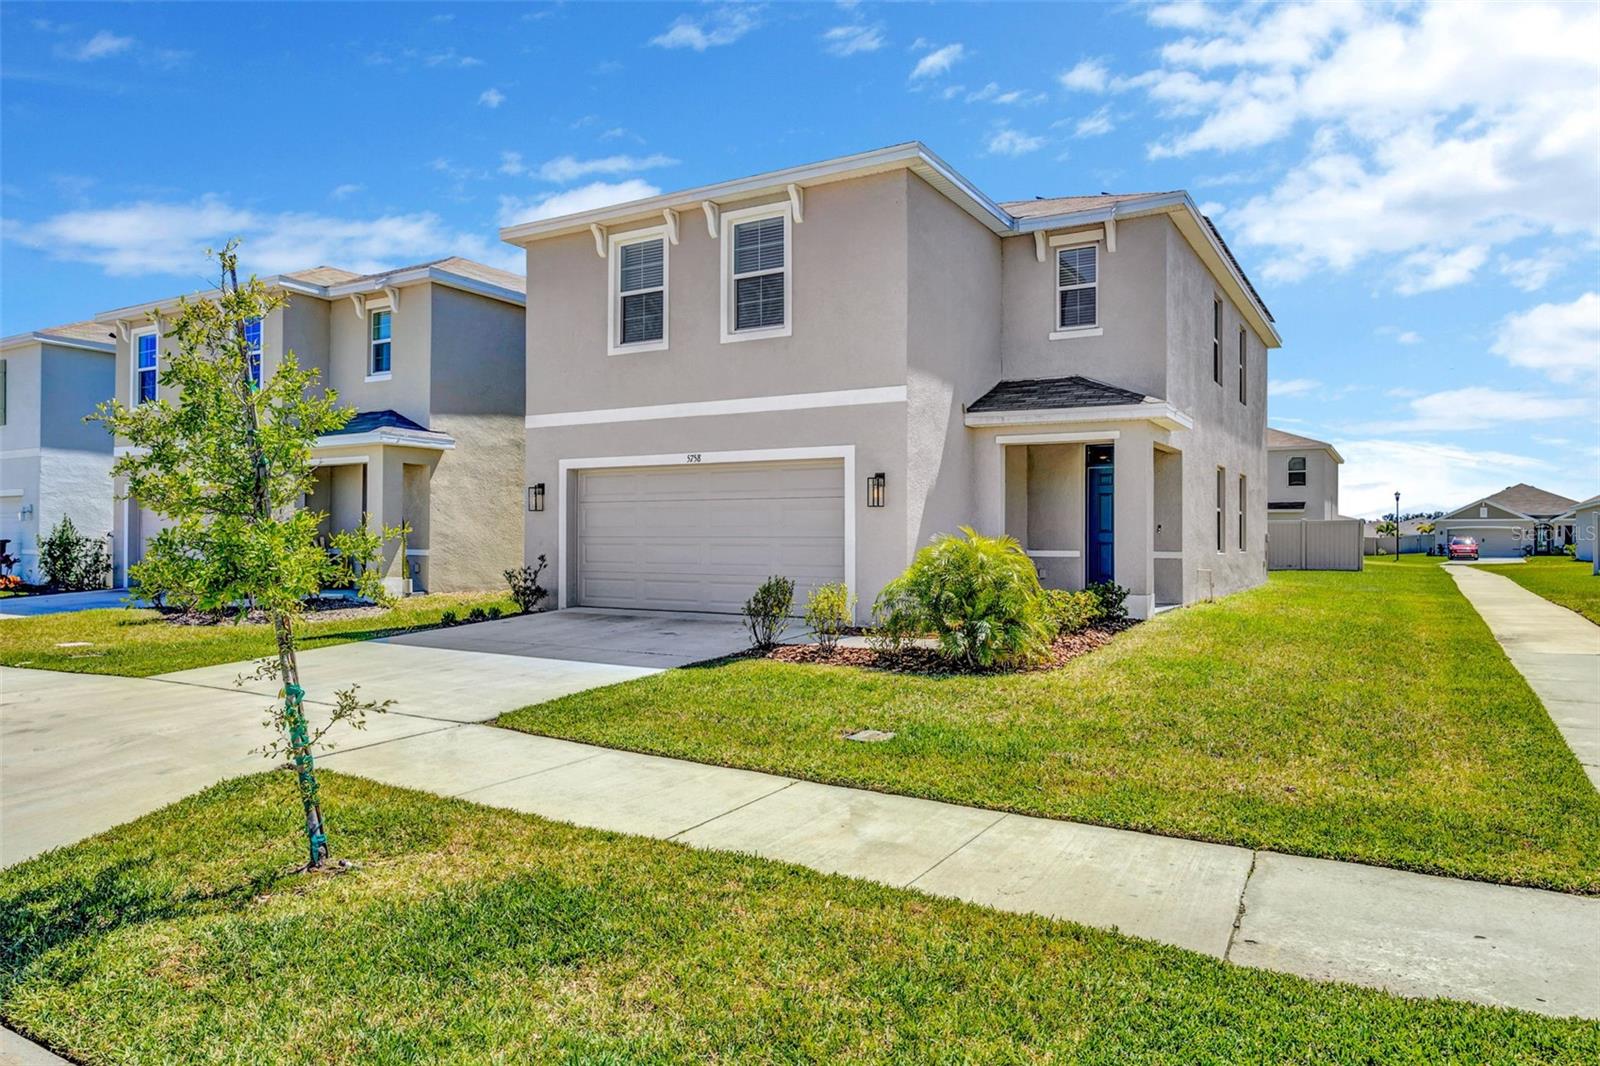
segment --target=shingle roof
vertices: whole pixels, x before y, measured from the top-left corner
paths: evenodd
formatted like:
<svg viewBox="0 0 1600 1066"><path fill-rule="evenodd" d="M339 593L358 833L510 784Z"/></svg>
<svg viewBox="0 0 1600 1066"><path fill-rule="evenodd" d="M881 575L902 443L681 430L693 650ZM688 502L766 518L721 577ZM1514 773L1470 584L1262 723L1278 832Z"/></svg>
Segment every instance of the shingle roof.
<svg viewBox="0 0 1600 1066"><path fill-rule="evenodd" d="M360 274L325 265L281 275L287 278L313 285L326 286L338 284L360 278Z"/></svg>
<svg viewBox="0 0 1600 1066"><path fill-rule="evenodd" d="M91 321L83 321L34 331L35 333L52 335L107 344L114 342L115 334L111 328L104 324Z"/></svg>
<svg viewBox="0 0 1600 1066"><path fill-rule="evenodd" d="M1333 447L1327 442L1314 439L1274 428L1269 426L1266 431L1266 444L1267 448L1286 447L1313 448L1327 449Z"/></svg>
<svg viewBox="0 0 1600 1066"><path fill-rule="evenodd" d="M1029 410L1045 410L1133 404L1141 403L1147 398L1142 394L1080 376L1070 376L1058 378L1025 379L1000 382L968 407L970 412Z"/></svg>
<svg viewBox="0 0 1600 1066"><path fill-rule="evenodd" d="M1028 218L1050 216L1084 211L1128 201L1170 194L1155 192L1149 193L1102 194L1054 197L1040 197L1036 199L1001 202L999 206L1015 218Z"/></svg>
<svg viewBox="0 0 1600 1066"><path fill-rule="evenodd" d="M427 432L427 428L390 409L373 411L359 412L341 429L328 432L328 436L371 432L386 428L396 428L417 431Z"/></svg>
<svg viewBox="0 0 1600 1066"><path fill-rule="evenodd" d="M1573 507L1578 501L1523 483L1507 487L1485 499L1491 504L1529 516L1546 516L1559 514Z"/></svg>

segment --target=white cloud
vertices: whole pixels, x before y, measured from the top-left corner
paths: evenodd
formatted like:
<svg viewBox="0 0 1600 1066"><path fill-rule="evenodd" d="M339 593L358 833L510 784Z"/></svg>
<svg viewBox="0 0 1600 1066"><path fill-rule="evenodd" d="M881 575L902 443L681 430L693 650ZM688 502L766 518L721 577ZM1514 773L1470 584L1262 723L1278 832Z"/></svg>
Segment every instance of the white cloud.
<svg viewBox="0 0 1600 1066"><path fill-rule="evenodd" d="M1047 98L1041 93L1023 89L1002 90L997 82L989 82L983 87L968 94L965 99L967 103L988 102L1001 105L1029 105L1043 102Z"/></svg>
<svg viewBox="0 0 1600 1066"><path fill-rule="evenodd" d="M365 185L357 183L345 183L339 185L332 189L329 195L331 199L338 200L342 200L363 190Z"/></svg>
<svg viewBox="0 0 1600 1066"><path fill-rule="evenodd" d="M1600 417L1600 405L1594 397L1549 395L1544 393L1471 385L1422 395L1408 400L1409 414L1401 418L1372 422L1354 428L1364 432L1379 434L1476 430L1511 424L1550 421L1569 418Z"/></svg>
<svg viewBox="0 0 1600 1066"><path fill-rule="evenodd" d="M505 95L496 88L492 87L483 91L478 98L478 104L496 110L506 99Z"/></svg>
<svg viewBox="0 0 1600 1066"><path fill-rule="evenodd" d="M1270 380L1268 386L1268 398L1280 398L1306 395L1315 391L1321 387L1322 383L1318 380L1305 378L1282 380Z"/></svg>
<svg viewBox="0 0 1600 1066"><path fill-rule="evenodd" d="M659 153L639 157L623 154L584 160L566 155L547 161L539 167L538 174L543 180L563 184L596 174L615 175L675 165L679 160Z"/></svg>
<svg viewBox="0 0 1600 1066"><path fill-rule="evenodd" d="M822 33L824 50L833 55L842 57L873 52L884 46L883 25L852 24L833 27Z"/></svg>
<svg viewBox="0 0 1600 1066"><path fill-rule="evenodd" d="M1405 345L1419 344L1422 340L1421 334L1413 330L1404 330L1399 327L1390 325L1379 326L1374 332L1378 335L1393 338L1397 343Z"/></svg>
<svg viewBox="0 0 1600 1066"><path fill-rule="evenodd" d="M1340 473L1340 512L1359 517L1378 517L1393 510L1393 493L1402 492L1402 509L1407 512L1453 509L1495 492L1511 484L1533 479L1553 491L1559 491L1559 484L1550 478L1564 476L1536 458L1475 447L1464 447L1444 442L1377 438L1334 441L1345 461Z"/></svg>
<svg viewBox="0 0 1600 1066"><path fill-rule="evenodd" d="M954 65L965 57L965 46L956 42L929 52L920 58L910 75L912 81L941 76L949 71Z"/></svg>
<svg viewBox="0 0 1600 1066"><path fill-rule="evenodd" d="M134 38L121 36L102 29L77 46L66 49L64 54L69 58L82 62L92 61L120 54L131 48L134 43Z"/></svg>
<svg viewBox="0 0 1600 1066"><path fill-rule="evenodd" d="M1109 108L1103 107L1095 112L1079 120L1075 125L1074 136L1081 138L1099 136L1112 132L1115 127L1109 112Z"/></svg>
<svg viewBox="0 0 1600 1066"><path fill-rule="evenodd" d="M1544 303L1524 312L1508 315L1500 325L1490 350L1516 366L1538 370L1556 381L1566 383L1600 381L1600 293L1589 292L1566 304Z"/></svg>
<svg viewBox="0 0 1600 1066"><path fill-rule="evenodd" d="M1549 249L1535 256L1524 258L1513 258L1501 255L1497 263L1497 269L1515 287L1524 292L1533 292L1542 288L1567 265L1571 257L1567 252L1561 249Z"/></svg>
<svg viewBox="0 0 1600 1066"><path fill-rule="evenodd" d="M1268 192L1253 198L1232 214L1242 242L1271 249L1264 276L1293 281L1321 269L1361 269L1387 275L1405 292L1417 292L1459 284L1475 276L1496 247L1532 234L1600 236L1592 189L1600 185L1600 109L1594 106L1593 87L1600 79L1600 6L1590 4L1434 2L1414 4L1241 5L1196 18L1196 6L1148 8L1148 21L1181 34L1161 48L1159 68L1108 83L1113 90L1144 92L1179 129L1150 148L1154 157L1253 150L1306 130L1313 133L1306 154Z"/></svg>
<svg viewBox="0 0 1600 1066"><path fill-rule="evenodd" d="M518 254L489 235L452 229L430 211L365 219L341 218L305 212L262 212L234 205L219 196L207 196L188 202L143 201L114 207L65 212L36 223L6 222L5 238L63 261L93 264L112 276L173 275L191 278L205 269L204 249L219 246L231 236L240 236L245 267L267 275L326 263L366 273L424 259L456 254L510 269L518 267Z"/></svg>
<svg viewBox="0 0 1600 1066"><path fill-rule="evenodd" d="M991 133L985 144L985 152L992 155L1019 156L1038 150L1045 142L1045 137L1030 135L1011 128L1002 128Z"/></svg>
<svg viewBox="0 0 1600 1066"><path fill-rule="evenodd" d="M442 52L427 54L422 57L424 64L430 67L452 67L467 68L479 66L483 64L482 60L474 56L462 54L452 47Z"/></svg>
<svg viewBox="0 0 1600 1066"><path fill-rule="evenodd" d="M506 196L500 198L499 224L503 226L561 216L651 197L660 194L659 188L641 179L629 179L621 182L596 182L540 197L528 199Z"/></svg>
<svg viewBox="0 0 1600 1066"><path fill-rule="evenodd" d="M702 53L709 48L733 44L760 24L757 15L759 8L730 6L719 8L700 19L686 15L675 20L667 30L651 39L650 44L667 49L688 48Z"/></svg>
<svg viewBox="0 0 1600 1066"><path fill-rule="evenodd" d="M1099 59L1085 59L1058 76L1059 83L1067 90L1098 93L1104 92L1110 83L1110 74L1104 62Z"/></svg>

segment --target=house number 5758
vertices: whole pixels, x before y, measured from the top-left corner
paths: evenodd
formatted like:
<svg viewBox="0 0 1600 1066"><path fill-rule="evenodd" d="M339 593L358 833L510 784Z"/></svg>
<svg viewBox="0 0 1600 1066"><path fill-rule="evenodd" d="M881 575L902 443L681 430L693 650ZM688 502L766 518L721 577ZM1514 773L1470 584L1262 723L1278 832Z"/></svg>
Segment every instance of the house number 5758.
<svg viewBox="0 0 1600 1066"><path fill-rule="evenodd" d="M702 461L702 457L700 453L688 453L686 456L686 463L699 463Z"/></svg>

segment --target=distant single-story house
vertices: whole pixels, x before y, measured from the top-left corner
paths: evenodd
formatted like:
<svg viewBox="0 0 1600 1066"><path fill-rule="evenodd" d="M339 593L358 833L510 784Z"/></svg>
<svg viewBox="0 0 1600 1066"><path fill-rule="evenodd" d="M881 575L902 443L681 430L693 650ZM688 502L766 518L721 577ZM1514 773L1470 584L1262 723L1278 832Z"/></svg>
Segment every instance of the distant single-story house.
<svg viewBox="0 0 1600 1066"><path fill-rule="evenodd" d="M1600 574L1600 543L1600 494L1582 501L1566 512L1557 516L1556 522L1571 522L1575 536L1575 552L1578 559L1593 563L1593 573Z"/></svg>
<svg viewBox="0 0 1600 1066"><path fill-rule="evenodd" d="M1433 528L1440 520L1420 518L1406 520L1400 523L1399 548L1401 554L1426 553L1436 544ZM1365 520L1363 524L1363 539L1365 555L1376 555L1381 551L1386 554L1394 554L1396 542L1393 530L1379 533L1379 527L1386 524L1381 520ZM1429 527L1429 532L1424 532L1418 527Z"/></svg>
<svg viewBox="0 0 1600 1066"><path fill-rule="evenodd" d="M1519 483L1447 513L1435 522L1437 544L1447 545L1451 536L1470 536L1477 540L1481 557L1520 557L1526 554L1561 554L1567 544L1575 542L1574 522L1566 516L1578 502L1525 483Z"/></svg>

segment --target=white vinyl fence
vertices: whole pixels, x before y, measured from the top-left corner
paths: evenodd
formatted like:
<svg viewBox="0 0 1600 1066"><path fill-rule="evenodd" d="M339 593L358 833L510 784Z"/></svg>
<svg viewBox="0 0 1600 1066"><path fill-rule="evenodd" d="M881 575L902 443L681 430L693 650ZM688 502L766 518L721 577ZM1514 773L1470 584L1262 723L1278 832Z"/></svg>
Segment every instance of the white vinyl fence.
<svg viewBox="0 0 1600 1066"><path fill-rule="evenodd" d="M1302 569L1307 570L1361 570L1364 565L1364 525L1359 519L1336 519L1332 520L1283 520L1268 522L1268 570Z"/></svg>

